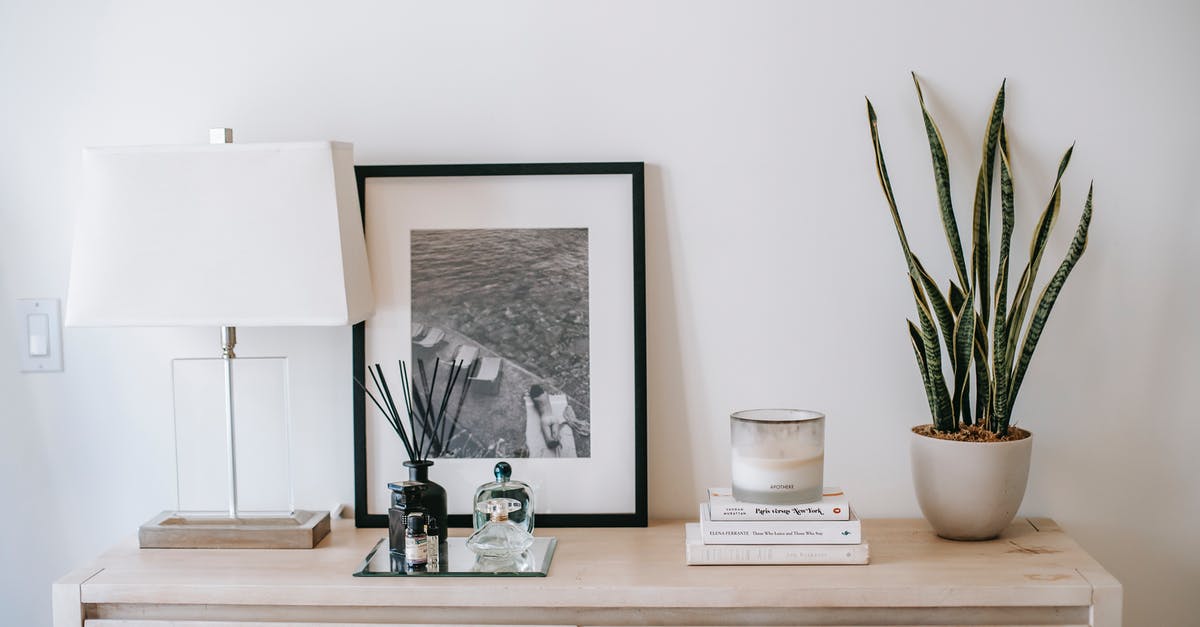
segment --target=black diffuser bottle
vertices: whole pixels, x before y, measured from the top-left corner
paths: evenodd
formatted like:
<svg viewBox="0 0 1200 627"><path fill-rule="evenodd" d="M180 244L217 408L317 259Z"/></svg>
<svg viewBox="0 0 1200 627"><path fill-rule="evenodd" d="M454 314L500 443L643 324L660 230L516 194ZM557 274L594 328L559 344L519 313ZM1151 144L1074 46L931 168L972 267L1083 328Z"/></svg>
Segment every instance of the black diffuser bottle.
<svg viewBox="0 0 1200 627"><path fill-rule="evenodd" d="M403 461L404 466L409 469L409 479L407 483L416 483L421 484L420 495L420 503L429 516L436 518L438 528L442 530L440 541L445 542L445 530L447 526L447 494L443 487L429 479L429 468L435 463L431 460Z"/></svg>
<svg viewBox="0 0 1200 627"><path fill-rule="evenodd" d="M442 550L440 554L445 554L447 535L447 498L445 489L440 485L429 480L428 469L434 463L429 460L403 462L409 470L409 481L388 484L391 494L391 507L389 511L389 545L394 554L403 554L406 514L409 510L422 512L431 519L430 527L436 529L437 543Z"/></svg>
<svg viewBox="0 0 1200 627"><path fill-rule="evenodd" d="M439 562L445 564L447 555L447 495L443 486L429 480L429 468L434 465L432 459L446 454L454 435L460 413L469 396L470 384L473 365L463 361L443 362L436 357L431 367L419 359L416 363L419 378L410 376L404 361L399 361L403 411L397 406L381 364L376 364L369 370L375 394L360 379L354 379L362 391L380 411L400 439L409 458L404 464L409 470L408 481L389 483L391 506L389 510L389 545L394 562L405 553L404 535L408 527L407 514L421 511L429 542L437 541ZM438 373L445 374L439 387Z"/></svg>

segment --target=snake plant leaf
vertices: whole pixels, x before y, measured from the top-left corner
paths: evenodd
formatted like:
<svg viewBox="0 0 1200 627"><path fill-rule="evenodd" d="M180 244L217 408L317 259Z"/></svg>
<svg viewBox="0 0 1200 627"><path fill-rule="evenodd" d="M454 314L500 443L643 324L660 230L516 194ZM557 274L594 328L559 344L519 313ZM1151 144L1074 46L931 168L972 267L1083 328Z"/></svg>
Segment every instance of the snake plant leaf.
<svg viewBox="0 0 1200 627"><path fill-rule="evenodd" d="M1094 184L1089 186L1088 194L1080 221L1065 258L1052 278L1042 291L1022 344L1020 360L1014 373L1008 400L1009 405L1008 413L1009 417L1018 392L1028 369L1031 358L1046 324L1048 317L1067 278L1086 249L1088 231L1092 215ZM1000 434L1007 430L1007 420L1000 424Z"/></svg>
<svg viewBox="0 0 1200 627"><path fill-rule="evenodd" d="M961 414L970 378L970 365L974 343L975 322L974 293L968 293L965 301L957 314L952 347L954 386L952 401L952 412L956 421Z"/></svg>
<svg viewBox="0 0 1200 627"><path fill-rule="evenodd" d="M949 302L952 310L956 311L960 310L965 299L965 295L962 289L952 280L949 283Z"/></svg>
<svg viewBox="0 0 1200 627"><path fill-rule="evenodd" d="M944 143L938 128L927 110L920 84L914 71L912 76L921 108L929 144L941 217L946 237L960 282L964 285L970 284L967 272L966 264L959 231L952 204L949 166Z"/></svg>
<svg viewBox="0 0 1200 627"><path fill-rule="evenodd" d="M997 423L1004 423L1007 411L1008 381L1011 370L1011 354L1008 350L1007 311L1007 293L1011 238L1014 222L1014 189L1008 153L1006 130L1002 124L1000 132L1000 193L1002 208L1002 227L999 260L995 290L995 310L993 324L992 373L994 380L994 389L992 412Z"/></svg>
<svg viewBox="0 0 1200 627"><path fill-rule="evenodd" d="M975 416L975 424L983 426L988 424L991 413L990 406L992 391L988 366L987 329L982 320L982 316L975 316L976 329L974 339L974 356L976 391Z"/></svg>
<svg viewBox="0 0 1200 627"><path fill-rule="evenodd" d="M970 389L970 378L968 374L968 380L964 388L960 404L959 422L963 426L969 426L973 424L972 415L972 407Z"/></svg>
<svg viewBox="0 0 1200 627"><path fill-rule="evenodd" d="M919 330L911 320L907 320L910 338L912 344L922 380L922 383L926 393L926 398L929 405L931 417L937 414L937 409L934 403L934 394L929 377L924 354L924 341Z"/></svg>
<svg viewBox="0 0 1200 627"><path fill-rule="evenodd" d="M923 379L927 378L926 363L924 355L924 342L921 333L914 323L911 320L907 320L910 338L913 342L914 346L919 348L917 356L918 365L921 369Z"/></svg>
<svg viewBox="0 0 1200 627"><path fill-rule="evenodd" d="M1019 283L1006 324L1009 334L1007 350L1010 355L1015 355L1019 336L1032 295L1033 288L1047 242L1058 218L1061 201L1061 178L1069 163L1075 145L1071 145L1060 161L1057 175L1050 199L1035 228L1030 247L1030 256Z"/></svg>
<svg viewBox="0 0 1200 627"><path fill-rule="evenodd" d="M1002 84L994 101L983 144L981 164L977 180L973 218L973 247L972 272L975 288L978 292L982 318L985 325L989 322L990 302L990 213L993 177L996 152L1005 104L1006 79Z"/></svg>
<svg viewBox="0 0 1200 627"><path fill-rule="evenodd" d="M955 430L955 423L951 410L951 400L948 392L942 367L940 340L920 286L917 279L910 274L910 283L917 301L922 343L925 355L926 369L930 382L931 392L930 404L934 409L933 417L935 429L942 431Z"/></svg>
<svg viewBox="0 0 1200 627"><path fill-rule="evenodd" d="M911 273L913 269L912 254L899 213L888 175L879 137L877 116L869 97L866 101L868 117L875 158L877 175L892 215L897 233L899 237L907 268Z"/></svg>
<svg viewBox="0 0 1200 627"><path fill-rule="evenodd" d="M1068 165L1076 143L1073 142L1061 159L1057 172L1056 181L1061 179Z"/></svg>
<svg viewBox="0 0 1200 627"><path fill-rule="evenodd" d="M1008 340L1005 352L1011 356L1015 353L1021 327L1022 327L1027 309L1028 301L1031 290L1026 287L1030 284L1030 264L1027 263L1018 281L1006 321L1006 328L1008 332Z"/></svg>
<svg viewBox="0 0 1200 627"><path fill-rule="evenodd" d="M912 258L914 267L919 275L921 285L928 298L928 302L941 331L947 347L953 346L955 320L953 311L934 280L925 268L917 255L913 253Z"/></svg>
<svg viewBox="0 0 1200 627"><path fill-rule="evenodd" d="M960 421L964 425L973 425L970 389L968 385L959 404ZM952 279L949 283L949 302L953 311L961 311L966 298L963 291ZM979 340L978 334L976 334L975 345L975 357L977 360L982 353L986 359L986 349ZM976 325L982 324L976 316Z"/></svg>

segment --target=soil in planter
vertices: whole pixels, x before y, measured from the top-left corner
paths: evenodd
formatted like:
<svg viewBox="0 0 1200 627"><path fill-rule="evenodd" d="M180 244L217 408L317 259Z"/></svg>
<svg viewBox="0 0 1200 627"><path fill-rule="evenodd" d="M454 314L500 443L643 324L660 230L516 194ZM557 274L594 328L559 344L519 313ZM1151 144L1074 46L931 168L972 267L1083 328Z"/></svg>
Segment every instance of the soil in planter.
<svg viewBox="0 0 1200 627"><path fill-rule="evenodd" d="M962 427L959 432L948 432L938 431L931 425L921 425L912 429L915 434L933 438L956 441L973 442L1001 442L1021 440L1031 436L1029 431L1015 427L1009 427L1007 435L999 436L992 432L976 425Z"/></svg>

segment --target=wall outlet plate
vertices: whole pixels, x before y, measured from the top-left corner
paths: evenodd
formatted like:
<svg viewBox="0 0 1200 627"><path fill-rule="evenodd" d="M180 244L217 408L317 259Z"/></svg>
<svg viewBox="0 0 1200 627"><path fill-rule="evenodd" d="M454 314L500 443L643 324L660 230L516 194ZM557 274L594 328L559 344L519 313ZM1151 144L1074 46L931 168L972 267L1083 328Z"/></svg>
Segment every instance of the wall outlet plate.
<svg viewBox="0 0 1200 627"><path fill-rule="evenodd" d="M21 372L58 372L63 370L60 301L56 299L18 299L17 304L17 315L18 343Z"/></svg>

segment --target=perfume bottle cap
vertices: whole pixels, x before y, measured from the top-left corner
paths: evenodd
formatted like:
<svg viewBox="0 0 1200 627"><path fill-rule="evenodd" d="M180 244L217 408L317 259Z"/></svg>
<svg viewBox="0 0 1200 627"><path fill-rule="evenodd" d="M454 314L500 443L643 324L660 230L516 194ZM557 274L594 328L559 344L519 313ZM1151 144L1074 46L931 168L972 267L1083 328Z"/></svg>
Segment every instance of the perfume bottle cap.
<svg viewBox="0 0 1200 627"><path fill-rule="evenodd" d="M488 514L491 520L496 522L503 521L508 519L508 514L520 510L521 506L520 502L514 499L506 498L498 498L494 499L489 499L478 504L476 510Z"/></svg>
<svg viewBox="0 0 1200 627"><path fill-rule="evenodd" d="M501 461L496 464L494 468L494 475L497 481L502 483L508 480L511 476L512 472L512 468L507 462Z"/></svg>

